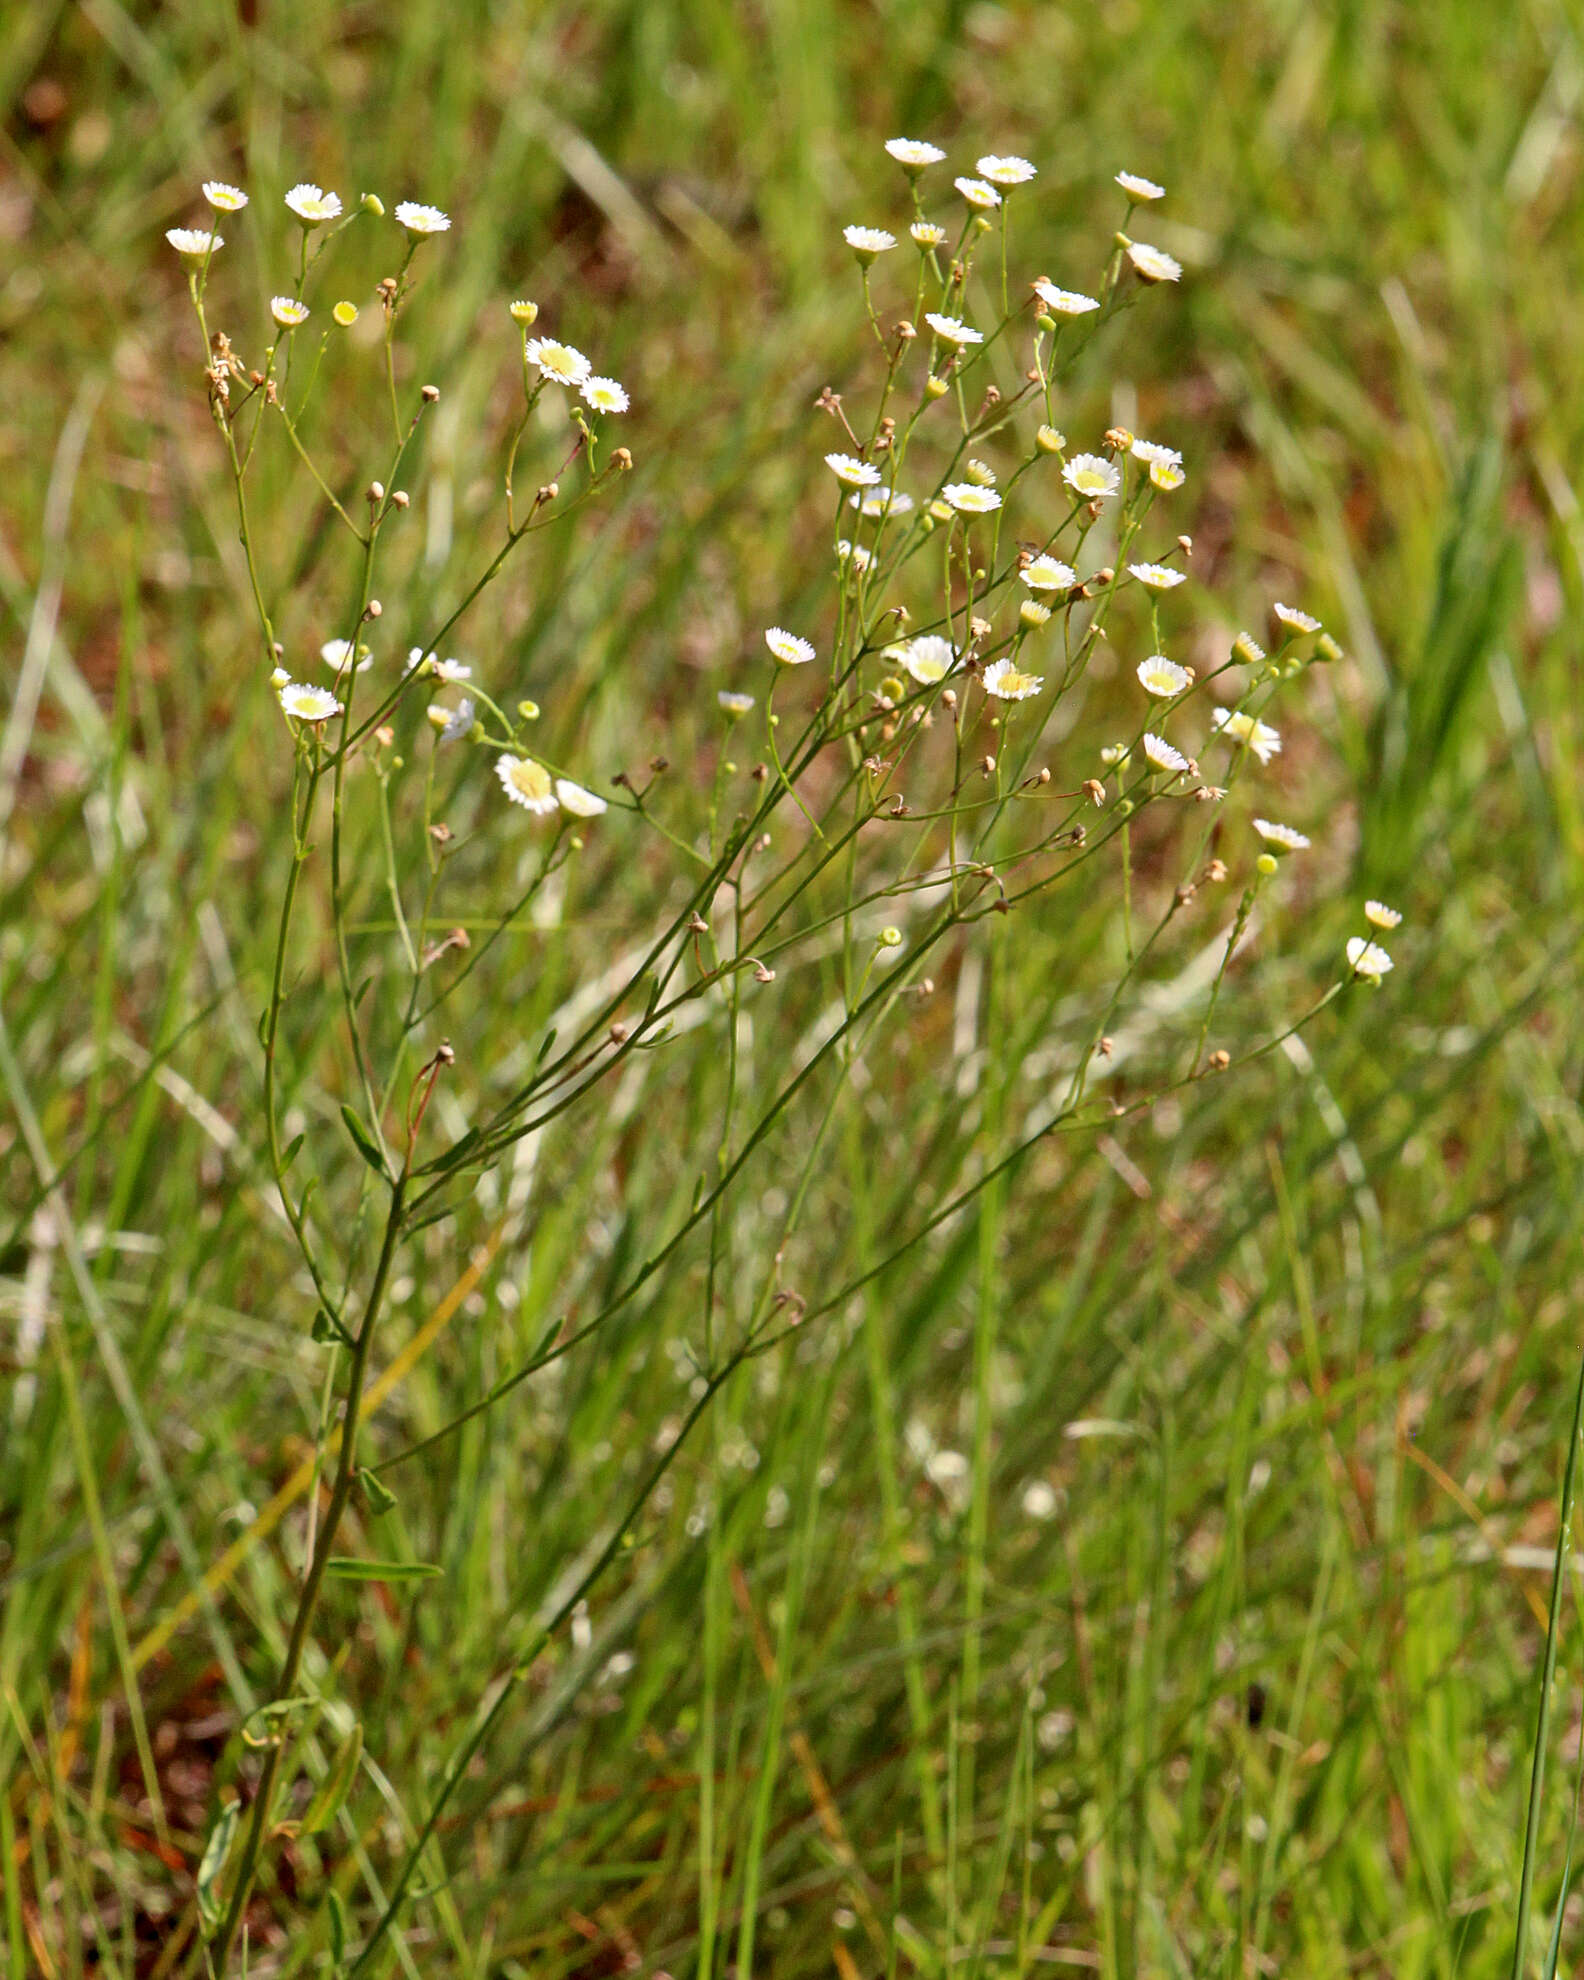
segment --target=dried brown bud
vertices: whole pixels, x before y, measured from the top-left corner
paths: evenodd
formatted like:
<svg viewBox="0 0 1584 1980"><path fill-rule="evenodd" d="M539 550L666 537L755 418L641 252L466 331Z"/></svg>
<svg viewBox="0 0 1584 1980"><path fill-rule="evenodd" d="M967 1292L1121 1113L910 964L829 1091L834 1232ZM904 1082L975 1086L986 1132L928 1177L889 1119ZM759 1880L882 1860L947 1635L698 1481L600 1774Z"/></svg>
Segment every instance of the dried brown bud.
<svg viewBox="0 0 1584 1980"><path fill-rule="evenodd" d="M1191 536L1186 534L1180 534L1177 539L1178 546L1187 558L1193 555L1193 541Z"/></svg>
<svg viewBox="0 0 1584 1980"><path fill-rule="evenodd" d="M437 844L442 845L449 843L452 837L452 831L445 822L437 822L429 827L430 836Z"/></svg>
<svg viewBox="0 0 1584 1980"><path fill-rule="evenodd" d="M622 1021L616 1021L610 1025L608 1034L612 1043L619 1046L624 1043L631 1036L632 1026Z"/></svg>
<svg viewBox="0 0 1584 1980"><path fill-rule="evenodd" d="M1112 1038L1108 1035L1104 1035L1099 1039L1096 1049L1098 1056L1109 1059L1112 1055L1114 1047Z"/></svg>
<svg viewBox="0 0 1584 1980"><path fill-rule="evenodd" d="M552 481L541 486L537 491L536 500L537 504L545 504L553 501L557 498L559 491L558 482Z"/></svg>
<svg viewBox="0 0 1584 1980"><path fill-rule="evenodd" d="M983 758L981 767L983 774L987 777L993 776L996 768L996 757L992 754L988 754Z"/></svg>
<svg viewBox="0 0 1584 1980"><path fill-rule="evenodd" d="M1216 1071L1225 1071L1230 1064L1230 1055L1225 1049L1218 1049L1210 1054L1208 1063L1210 1068Z"/></svg>
<svg viewBox="0 0 1584 1980"><path fill-rule="evenodd" d="M621 472L631 471L633 464L633 457L628 447L620 446L614 452L612 458L614 466Z"/></svg>
<svg viewBox="0 0 1584 1980"><path fill-rule="evenodd" d="M1193 883L1184 883L1175 890L1175 899L1178 906L1183 907L1192 902L1197 890Z"/></svg>
<svg viewBox="0 0 1584 1980"><path fill-rule="evenodd" d="M1228 870L1223 861L1218 857L1212 859L1205 868L1203 877L1206 882L1213 883L1220 883L1226 881Z"/></svg>
<svg viewBox="0 0 1584 1980"><path fill-rule="evenodd" d="M992 630L991 622L975 615L970 620L970 634L976 641L987 638Z"/></svg>
<svg viewBox="0 0 1584 1980"><path fill-rule="evenodd" d="M1105 798L1104 786L1100 780L1091 778L1084 781L1082 789L1096 807L1103 805Z"/></svg>
<svg viewBox="0 0 1584 1980"><path fill-rule="evenodd" d="M382 616L383 609L381 601L377 599L371 599L365 609L364 616L365 621L376 621Z"/></svg>
<svg viewBox="0 0 1584 1980"><path fill-rule="evenodd" d="M432 384L425 384L421 389L421 397L425 403L430 404L437 402L440 396L439 388Z"/></svg>
<svg viewBox="0 0 1584 1980"><path fill-rule="evenodd" d="M410 504L410 497L406 491L398 489L393 492L391 498L392 503L398 510L406 510Z"/></svg>
<svg viewBox="0 0 1584 1980"><path fill-rule="evenodd" d="M366 492L366 499L371 506L375 506L383 501L385 492L383 485L377 479L370 482Z"/></svg>
<svg viewBox="0 0 1584 1980"><path fill-rule="evenodd" d="M913 340L919 334L911 321L904 319L895 326L895 334L899 340L905 343Z"/></svg>
<svg viewBox="0 0 1584 1980"><path fill-rule="evenodd" d="M775 971L766 967L763 963L755 959L753 967L756 980L762 984L772 982L775 978Z"/></svg>
<svg viewBox="0 0 1584 1980"><path fill-rule="evenodd" d="M709 930L709 924L696 910L690 915L689 930L695 934L707 934Z"/></svg>
<svg viewBox="0 0 1584 1980"><path fill-rule="evenodd" d="M388 724L381 724L376 729L374 733L377 742L383 747L389 747L393 745L395 738L393 728Z"/></svg>

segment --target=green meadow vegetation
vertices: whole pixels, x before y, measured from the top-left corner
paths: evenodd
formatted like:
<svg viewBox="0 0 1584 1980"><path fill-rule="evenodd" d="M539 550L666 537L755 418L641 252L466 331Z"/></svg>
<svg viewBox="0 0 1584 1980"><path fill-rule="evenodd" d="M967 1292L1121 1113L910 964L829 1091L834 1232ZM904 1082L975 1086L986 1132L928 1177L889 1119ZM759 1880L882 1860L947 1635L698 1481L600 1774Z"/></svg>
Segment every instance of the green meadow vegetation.
<svg viewBox="0 0 1584 1980"><path fill-rule="evenodd" d="M1584 1960L1573 1825L1584 1768L1584 1645L1573 1502L1581 1365L1584 460L1584 13L1574 0L1015 4L872 0L399 4L10 0L0 43L0 1976L940 1976L1531 1980ZM977 225L952 180L991 154L1038 167ZM899 135L945 151L915 183L945 242L916 248ZM622 411L558 382L549 337L622 384ZM340 193L340 218L304 228L284 201L304 181ZM910 513L854 510L848 483L914 493ZM1100 304L1054 320L1030 294L1038 277ZM1085 584L1037 586L1019 550L1067 560ZM1167 255L1182 279L1143 279L1118 231ZM225 248L181 256L166 231L215 225ZM448 228L404 233L400 200L433 202ZM204 181L243 188L246 210L210 212ZM1255 815L1309 841L1277 858ZM1181 454L1155 479L1131 435Z"/></svg>

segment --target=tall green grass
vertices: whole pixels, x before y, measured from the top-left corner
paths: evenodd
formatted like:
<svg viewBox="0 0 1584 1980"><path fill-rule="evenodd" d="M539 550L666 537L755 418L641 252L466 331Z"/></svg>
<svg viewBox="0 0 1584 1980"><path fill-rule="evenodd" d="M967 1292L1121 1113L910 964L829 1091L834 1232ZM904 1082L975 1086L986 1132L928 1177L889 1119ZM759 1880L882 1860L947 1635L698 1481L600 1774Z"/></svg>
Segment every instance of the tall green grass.
<svg viewBox="0 0 1584 1980"><path fill-rule="evenodd" d="M816 598L815 393L846 386L860 350L842 222L880 219L895 191L878 142L899 130L1038 158L1044 194L1015 238L1027 264L1075 281L1119 165L1171 185L1157 235L1189 268L1178 310L1140 313L1076 383L1072 422L1189 436L1196 570L1246 615L1296 592L1337 628L1350 660L1318 679L1278 778L1318 842L1309 883L1260 932L1269 1028L1327 980L1354 899L1390 887L1408 912L1394 975L1252 1073L1094 1137L1046 1146L902 1263L884 1265L898 1235L973 1179L996 1109L1026 1109L1038 1080L999 1093L989 1023L1034 1051L1113 928L1108 895L1018 924L988 974L954 973L824 1139L793 1269L811 1307L874 1272L787 1360L737 1377L588 1605L493 1731L443 1819L388 1970L475 1976L633 1971L888 1972L1470 1976L1511 1973L1558 1507L1579 1351L1579 613L1579 18L1566 6L1108 8L849 6L154 10L17 0L0 27L5 467L0 559L10 730L0 744L0 1301L0 1927L9 1974L170 1973L236 1720L267 1691L298 1572L323 1362L248 1143L269 916L290 851L275 713L257 689L225 483L192 384L198 353L160 237L213 173L257 188L262 288L278 192L299 177L453 206L462 244L427 297L421 369L447 386L425 463L414 585L442 597L508 402L482 314L505 292L562 298L561 328L632 383L638 468L626 510L553 550L473 634L611 763L647 761L657 708L678 779L714 769L706 706L748 633ZM341 1826L294 1846L270 1908L300 1924L251 1968L305 1974L383 1892L486 1688L575 1581L691 1398L699 1261L631 1305L590 1356L555 1366L389 1474L376 1552L440 1563L444 1587L344 1600L338 1647L314 1683L355 1693L366 1757ZM378 1457L430 1437L530 1355L570 1298L595 1312L690 1201L722 1069L681 1040L583 1141L529 1154L398 1280ZM665 867L606 848L589 894L529 938L457 1043L483 1068L537 1035L592 946L616 953L660 911ZM1551 1948L1575 1786L1583 1647L1562 1575L1527 1971ZM332 1000L306 975L291 1003L293 1064L309 1066ZM765 1201L726 1236L725 1272L751 1272L778 1211ZM326 598L312 550L271 579L297 588L301 639ZM468 877L486 914L512 875L482 852ZM1137 1020L1139 1053L1182 1022L1167 1000ZM925 1469L938 1448L970 1459L961 1496ZM812 1026L830 989L814 970L792 994ZM1551 1957L1566 1972L1582 1952L1572 1908ZM271 500L312 501L283 471Z"/></svg>

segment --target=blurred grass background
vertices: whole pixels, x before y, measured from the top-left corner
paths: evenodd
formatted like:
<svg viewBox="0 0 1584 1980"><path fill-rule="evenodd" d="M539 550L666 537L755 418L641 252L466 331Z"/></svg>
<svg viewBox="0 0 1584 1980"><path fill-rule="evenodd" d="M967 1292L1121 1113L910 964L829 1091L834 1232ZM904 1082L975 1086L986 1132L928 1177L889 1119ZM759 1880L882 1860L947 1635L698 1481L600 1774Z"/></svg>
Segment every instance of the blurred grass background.
<svg viewBox="0 0 1584 1980"><path fill-rule="evenodd" d="M714 698L762 624L819 610L816 391L847 382L862 346L842 223L900 213L887 135L1030 155L1043 175L1016 213L1021 265L1080 287L1104 247L1121 166L1170 186L1149 235L1185 263L1181 297L1133 315L1075 383L1069 432L1120 419L1185 449L1196 576L1245 623L1282 595L1324 614L1350 658L1318 679L1276 781L1321 851L1267 937L1270 1022L1329 979L1351 896L1384 891L1408 912L1394 976L1252 1075L1029 1166L998 1208L990 1516L978 1620L965 1597L966 1513L938 1451L969 1450L982 1220L970 1216L776 1377L750 1376L489 1752L393 1970L484 1976L693 1970L703 1909L718 1903L717 1971L747 1949L759 1973L922 1971L1465 1976L1507 1974L1558 1480L1578 1351L1581 444L1580 11L1574 4L969 6L842 1L173 7L13 0L0 23L0 587L9 725L0 753L0 985L7 1039L0 1113L0 1839L7 1974L169 1973L223 1753L244 1703L267 1688L302 1539L300 1499L270 1513L311 1446L322 1360L246 1155L259 975L288 839L278 715L260 686L182 280L161 238L216 175L254 193L223 272L246 341L286 260L280 192L297 180L436 201L457 223L410 331L445 395L416 487L415 594L443 594L511 400L500 299L522 293L633 390L631 498L548 548L470 633L544 701L551 730L605 761L706 761ZM398 1473L400 1543L446 1568L445 1595L347 1601L341 1656L315 1679L355 1700L371 1755L350 1837L293 1854L254 1970L310 1973L326 1947L328 1882L363 1907L489 1681L687 1398L689 1284L679 1273L595 1351ZM414 1257L391 1339L423 1350L373 1436L387 1454L443 1422L530 1348L572 1284L597 1306L691 1185L677 1158L709 1135L708 1068L667 1060L584 1147L555 1146ZM815 1302L862 1268L911 1198L933 1202L971 1167L974 1124L940 1120L941 1089L970 1116L984 1065L967 971L834 1146L801 1272ZM664 871L605 836L572 933L474 1007L465 1058L493 1063L657 911ZM338 597L300 541L310 490L280 470L269 564L298 646ZM704 1503L721 1546L711 1901L698 1877ZM1103 902L1018 936L1030 1009L1105 935ZM1559 1759L1578 1759L1584 1640L1568 1620L1555 1710ZM1539 1886L1545 1939L1561 1873L1572 1771L1554 1771ZM41 1213L26 1120L64 1171L70 1227ZM304 1058L326 1009L309 990L292 1008ZM983 1676L976 1719L958 1712L967 1642ZM193 1572L239 1544L207 1609ZM1584 1955L1584 1917L1568 1914L1559 1971ZM758 1891L743 1888L761 1793ZM350 412L331 443L359 460Z"/></svg>

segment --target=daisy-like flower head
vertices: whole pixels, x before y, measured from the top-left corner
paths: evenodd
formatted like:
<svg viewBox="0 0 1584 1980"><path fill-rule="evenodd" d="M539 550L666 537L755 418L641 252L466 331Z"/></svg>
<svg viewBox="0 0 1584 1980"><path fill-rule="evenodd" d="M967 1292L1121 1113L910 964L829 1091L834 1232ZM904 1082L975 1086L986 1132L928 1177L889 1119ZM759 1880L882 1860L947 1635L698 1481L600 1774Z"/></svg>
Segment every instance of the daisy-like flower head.
<svg viewBox="0 0 1584 1980"><path fill-rule="evenodd" d="M941 493L952 510L962 514L979 515L990 513L1001 507L1001 496L997 491L970 483L948 484Z"/></svg>
<svg viewBox="0 0 1584 1980"><path fill-rule="evenodd" d="M994 661L985 671L983 681L985 692L995 698L1005 700L1019 700L1031 697L1039 692L1043 685L1043 678L1021 671L1009 657Z"/></svg>
<svg viewBox="0 0 1584 1980"><path fill-rule="evenodd" d="M1063 480L1080 496L1091 501L1102 500L1116 494L1120 485L1120 473L1114 463L1099 455L1083 453L1074 456L1063 468Z"/></svg>
<svg viewBox="0 0 1584 1980"><path fill-rule="evenodd" d="M916 221L909 226L910 239L923 251L941 247L946 244L948 236L945 228L935 223L924 221Z"/></svg>
<svg viewBox="0 0 1584 1980"><path fill-rule="evenodd" d="M881 483L881 474L877 467L845 453L831 453L824 456L825 463L843 486L853 489L876 488Z"/></svg>
<svg viewBox="0 0 1584 1980"><path fill-rule="evenodd" d="M289 296L277 295L270 299L270 312L276 324L285 329L293 329L306 321L310 313L309 308L299 301Z"/></svg>
<svg viewBox="0 0 1584 1980"><path fill-rule="evenodd" d="M1139 459L1148 466L1161 465L1181 465L1182 457L1177 450L1135 436L1131 441L1129 450L1133 457Z"/></svg>
<svg viewBox="0 0 1584 1980"><path fill-rule="evenodd" d="M893 649L894 656L913 679L921 685L934 685L956 669L960 658L952 643L940 635L921 635Z"/></svg>
<svg viewBox="0 0 1584 1980"><path fill-rule="evenodd" d="M1292 632L1299 634L1309 634L1320 631L1322 623L1318 618L1278 601L1272 608L1274 617Z"/></svg>
<svg viewBox="0 0 1584 1980"><path fill-rule="evenodd" d="M573 347L551 339L533 339L526 346L526 356L542 376L554 382L573 387L581 386L591 376L592 368L589 360Z"/></svg>
<svg viewBox="0 0 1584 1980"><path fill-rule="evenodd" d="M912 512L915 506L913 497L905 491L879 487L854 493L849 499L849 506L858 511L866 518L871 519L887 516L902 516Z"/></svg>
<svg viewBox="0 0 1584 1980"><path fill-rule="evenodd" d="M886 152L912 176L916 176L930 165L941 161L947 156L943 150L926 141L904 138L894 138L885 142Z"/></svg>
<svg viewBox="0 0 1584 1980"><path fill-rule="evenodd" d="M249 204L249 196L245 191L224 182L211 181L203 183L202 190L205 199L215 210L228 213L240 211Z"/></svg>
<svg viewBox="0 0 1584 1980"><path fill-rule="evenodd" d="M1213 730L1248 748L1263 765L1268 765L1272 757L1282 751L1281 736L1276 729L1246 712L1219 707L1212 712L1211 725Z"/></svg>
<svg viewBox="0 0 1584 1980"><path fill-rule="evenodd" d="M304 182L293 187L284 195L285 203L304 227L314 227L338 218L342 211L342 203L337 193L324 191L315 184Z"/></svg>
<svg viewBox="0 0 1584 1980"><path fill-rule="evenodd" d="M1152 462L1149 466L1149 477L1154 487L1164 492L1171 492L1182 486L1185 480L1185 473L1181 465L1170 462Z"/></svg>
<svg viewBox="0 0 1584 1980"><path fill-rule="evenodd" d="M1084 294L1063 289L1043 277L1036 280L1032 286L1040 301L1051 314L1072 319L1100 308L1099 301Z"/></svg>
<svg viewBox="0 0 1584 1980"><path fill-rule="evenodd" d="M983 334L954 317L932 312L926 314L924 320L939 339L959 349L983 342Z"/></svg>
<svg viewBox="0 0 1584 1980"><path fill-rule="evenodd" d="M530 300L518 299L510 303L508 312L513 321L524 328L531 327L537 320L539 313L538 305Z"/></svg>
<svg viewBox="0 0 1584 1980"><path fill-rule="evenodd" d="M982 487L995 487L997 477L995 471L988 463L976 458L969 458L965 470L968 481L974 485Z"/></svg>
<svg viewBox="0 0 1584 1980"><path fill-rule="evenodd" d="M1078 584L1077 574L1072 567L1048 554L1042 554L1023 567L1019 574L1024 585L1036 592L1068 591Z"/></svg>
<svg viewBox="0 0 1584 1980"><path fill-rule="evenodd" d="M627 392L617 380L608 377L591 376L584 379L579 387L580 396L593 410L603 413L621 413L628 410L630 402Z"/></svg>
<svg viewBox="0 0 1584 1980"><path fill-rule="evenodd" d="M1131 575L1140 583L1153 590L1164 591L1172 589L1185 581L1186 574L1173 568L1153 563L1140 563L1127 566Z"/></svg>
<svg viewBox="0 0 1584 1980"><path fill-rule="evenodd" d="M367 646L340 638L335 638L323 643L320 650L320 657L339 677L355 667L356 672L367 671L372 663Z"/></svg>
<svg viewBox="0 0 1584 1980"><path fill-rule="evenodd" d="M815 658L816 650L812 643L780 627L773 626L764 632L765 643L777 662L785 666L794 666L806 664Z"/></svg>
<svg viewBox="0 0 1584 1980"><path fill-rule="evenodd" d="M1249 667L1257 667L1263 664L1267 657L1265 651L1251 635L1245 631L1238 634L1232 643L1232 656Z"/></svg>
<svg viewBox="0 0 1584 1980"><path fill-rule="evenodd" d="M1142 662L1136 671L1139 682L1150 695L1168 700L1180 694L1192 684L1193 676L1189 670L1160 655L1155 655Z"/></svg>
<svg viewBox="0 0 1584 1980"><path fill-rule="evenodd" d="M975 169L981 178L997 186L1009 189L1030 182L1037 174L1037 168L1028 160L1018 156L1000 156L992 154L977 159Z"/></svg>
<svg viewBox="0 0 1584 1980"><path fill-rule="evenodd" d="M1126 769L1131 759L1131 751L1126 744L1113 744L1102 747L1101 760L1106 767L1115 769L1120 773Z"/></svg>
<svg viewBox="0 0 1584 1980"><path fill-rule="evenodd" d="M1306 835L1282 823L1255 817L1252 821L1254 828L1264 842L1278 853L1309 849L1311 842Z"/></svg>
<svg viewBox="0 0 1584 1980"><path fill-rule="evenodd" d="M755 697L745 693L723 690L717 692L717 704L733 719L740 718L750 713L755 704Z"/></svg>
<svg viewBox="0 0 1584 1980"><path fill-rule="evenodd" d="M589 819L602 815L608 810L607 801L569 779L557 778L554 785L555 795L562 809L575 818Z"/></svg>
<svg viewBox="0 0 1584 1980"><path fill-rule="evenodd" d="M270 677L270 684L278 690L283 687L291 684L291 677L285 668L278 665L272 670Z"/></svg>
<svg viewBox="0 0 1584 1980"><path fill-rule="evenodd" d="M1124 171L1115 175L1115 181L1127 194L1130 204L1154 202L1164 196L1165 188L1143 177Z"/></svg>
<svg viewBox="0 0 1584 1980"><path fill-rule="evenodd" d="M437 703L431 705L427 712L430 723L438 731L437 740L442 743L459 740L470 733L474 723L475 705L472 699L463 698L454 710Z"/></svg>
<svg viewBox="0 0 1584 1980"><path fill-rule="evenodd" d="M496 773L508 798L533 814L548 815L558 810L558 800L550 773L536 760L504 753L497 759Z"/></svg>
<svg viewBox="0 0 1584 1980"><path fill-rule="evenodd" d="M871 553L866 547L852 543L849 539L840 538L836 547L838 561L859 574L867 571L872 561Z"/></svg>
<svg viewBox="0 0 1584 1980"><path fill-rule="evenodd" d="M208 230L181 228L167 229L166 239L179 255L188 260L202 260L225 245L223 237Z"/></svg>
<svg viewBox="0 0 1584 1980"><path fill-rule="evenodd" d="M1381 946L1362 937L1349 938L1346 947L1347 960L1355 976L1377 985L1394 966L1392 958Z"/></svg>
<svg viewBox="0 0 1584 1980"><path fill-rule="evenodd" d="M1002 204L1001 194L992 185L981 179L969 177L957 177L954 182L955 187L970 207L981 212L993 211Z"/></svg>
<svg viewBox="0 0 1584 1980"><path fill-rule="evenodd" d="M451 225L450 217L435 207L411 201L402 201L395 206L395 218L404 229L416 237L425 237L448 231Z"/></svg>
<svg viewBox="0 0 1584 1980"><path fill-rule="evenodd" d="M436 678L448 684L459 684L472 679L472 668L459 662L455 658L437 659L430 657L433 662L432 670Z"/></svg>
<svg viewBox="0 0 1584 1980"><path fill-rule="evenodd" d="M895 247L896 240L894 235L883 229L854 225L848 225L843 231L846 243L862 264L867 265L879 254Z"/></svg>
<svg viewBox="0 0 1584 1980"><path fill-rule="evenodd" d="M1155 769L1178 775L1186 773L1190 768L1189 760L1162 738L1147 731L1142 738L1143 750L1148 761Z"/></svg>
<svg viewBox="0 0 1584 1980"><path fill-rule="evenodd" d="M279 701L284 713L291 719L312 723L326 721L341 711L341 705L329 690L288 681L277 688Z"/></svg>
<svg viewBox="0 0 1584 1980"><path fill-rule="evenodd" d="M1399 926L1403 918L1400 912L1377 900L1372 899L1365 901L1364 908L1365 919L1373 926L1383 930L1390 930Z"/></svg>
<svg viewBox="0 0 1584 1980"><path fill-rule="evenodd" d="M1146 242L1131 242L1126 250L1129 261L1138 277L1147 284L1179 281L1182 271L1180 263L1170 255Z"/></svg>
<svg viewBox="0 0 1584 1980"><path fill-rule="evenodd" d="M431 665L431 671L438 667L438 658L433 652L426 654L420 646L410 647L404 667L404 674L410 674L427 660Z"/></svg>
<svg viewBox="0 0 1584 1980"><path fill-rule="evenodd" d="M1019 618L1021 625L1031 630L1039 628L1047 624L1052 616L1052 607L1034 598L1026 598L1021 603L1019 609Z"/></svg>

